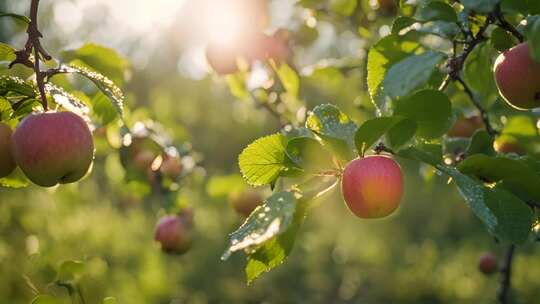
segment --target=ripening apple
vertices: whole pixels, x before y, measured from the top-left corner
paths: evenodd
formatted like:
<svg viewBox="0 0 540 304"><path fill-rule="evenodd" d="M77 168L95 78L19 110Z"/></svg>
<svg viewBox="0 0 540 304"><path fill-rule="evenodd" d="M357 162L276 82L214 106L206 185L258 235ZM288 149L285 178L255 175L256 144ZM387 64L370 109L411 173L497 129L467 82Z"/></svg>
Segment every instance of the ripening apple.
<svg viewBox="0 0 540 304"><path fill-rule="evenodd" d="M528 42L524 42L506 51L499 55L495 63L494 68L495 79L501 96L512 106L518 109L531 109L540 107L540 62L536 62L531 56Z"/></svg>
<svg viewBox="0 0 540 304"><path fill-rule="evenodd" d="M10 127L4 123L0 123L0 178L5 177L9 175L13 172L16 167L15 161L13 157L12 150L13 143L12 138L12 131Z"/></svg>
<svg viewBox="0 0 540 304"><path fill-rule="evenodd" d="M88 171L93 160L94 152L94 147L92 135L86 122L79 116L71 112L47 112L43 113L34 113L27 116L17 127L13 135L13 152L15 160L27 177L35 184L45 187L50 187L60 184L72 183L81 179Z"/></svg>
<svg viewBox="0 0 540 304"><path fill-rule="evenodd" d="M383 13L390 15L392 15L396 13L398 8L396 0L377 0L379 8Z"/></svg>
<svg viewBox="0 0 540 304"><path fill-rule="evenodd" d="M229 197L229 204L240 216L248 217L258 206L262 204L264 200L261 194L257 190L251 189L246 190L232 193Z"/></svg>
<svg viewBox="0 0 540 304"><path fill-rule="evenodd" d="M181 160L179 156L173 155L164 154L163 159L161 165L159 169L162 176L170 179L175 180L181 175L183 167L182 164Z"/></svg>
<svg viewBox="0 0 540 304"><path fill-rule="evenodd" d="M192 214L190 210L177 215L168 215L161 218L158 222L155 229L154 239L159 242L163 251L172 254L182 254L187 252L192 247Z"/></svg>
<svg viewBox="0 0 540 304"><path fill-rule="evenodd" d="M526 154L526 150L522 143L520 143L518 139L513 136L509 135L505 135L503 134L496 139L493 144L493 147L496 152L503 153L514 153L519 155L523 155Z"/></svg>
<svg viewBox="0 0 540 304"><path fill-rule="evenodd" d="M215 43L209 44L206 48L206 57L209 64L214 71L219 75L224 75L231 74L235 73L239 71L239 61L244 57L246 53L245 48L242 44L244 42L237 44L229 44Z"/></svg>
<svg viewBox="0 0 540 304"><path fill-rule="evenodd" d="M142 175L147 173L155 159L161 152L161 147L154 140L147 136L138 136L134 135L128 143L121 146L120 151L120 161L124 168L131 170Z"/></svg>
<svg viewBox="0 0 540 304"><path fill-rule="evenodd" d="M456 120L450 129L447 133L448 136L453 137L459 137L468 138L472 136L475 132L483 127L483 122L480 116L476 115L468 118L463 117Z"/></svg>
<svg viewBox="0 0 540 304"><path fill-rule="evenodd" d="M478 267L481 272L487 275L490 275L498 271L498 264L497 257L491 252L486 252L480 256L478 263Z"/></svg>
<svg viewBox="0 0 540 304"><path fill-rule="evenodd" d="M403 194L403 178L400 166L390 157L379 155L362 158L358 158L350 162L346 167L343 173L342 182L342 193L345 201L349 209L356 215L361 218L381 218L389 215L397 209Z"/></svg>

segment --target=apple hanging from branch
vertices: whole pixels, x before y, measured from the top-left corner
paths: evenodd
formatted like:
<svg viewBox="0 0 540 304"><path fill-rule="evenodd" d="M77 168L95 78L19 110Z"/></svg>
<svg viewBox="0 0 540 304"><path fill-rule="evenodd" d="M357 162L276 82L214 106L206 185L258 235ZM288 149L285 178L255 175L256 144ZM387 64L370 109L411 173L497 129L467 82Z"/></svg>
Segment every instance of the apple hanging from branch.
<svg viewBox="0 0 540 304"><path fill-rule="evenodd" d="M361 218L379 218L387 216L394 212L399 206L403 193L403 178L400 166L390 157L379 155L362 158L358 158L350 162L346 167L343 173L342 182L342 191L343 197L349 209L357 216Z"/></svg>
<svg viewBox="0 0 540 304"><path fill-rule="evenodd" d="M34 183L40 186L47 187L76 182L86 175L92 163L94 155L94 147L92 135L86 122L79 116L71 112L47 112L43 113L34 113L27 116L18 126L13 135L13 152L15 160L27 177Z"/></svg>

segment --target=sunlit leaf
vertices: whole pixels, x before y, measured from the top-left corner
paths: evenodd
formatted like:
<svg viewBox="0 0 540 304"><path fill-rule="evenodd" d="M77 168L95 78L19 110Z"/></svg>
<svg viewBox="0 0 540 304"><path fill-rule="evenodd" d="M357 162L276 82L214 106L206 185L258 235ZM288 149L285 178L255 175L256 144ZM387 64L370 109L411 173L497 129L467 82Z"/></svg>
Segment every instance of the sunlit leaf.
<svg viewBox="0 0 540 304"><path fill-rule="evenodd" d="M110 100L121 117L123 116L124 96L122 92L111 80L99 73L95 72L83 67L71 66L62 66L62 71L66 73L76 73L81 75L85 77L94 83Z"/></svg>
<svg viewBox="0 0 540 304"><path fill-rule="evenodd" d="M286 151L286 147L287 141L284 135L279 134L275 134L258 139L243 150L239 157L239 164L241 172L244 178L250 185L259 186L272 183L283 172L288 170Z"/></svg>
<svg viewBox="0 0 540 304"><path fill-rule="evenodd" d="M19 21L21 21L27 24L31 23L30 22L30 19L26 16L12 13L8 13L0 12L0 18L5 17L10 17Z"/></svg>
<svg viewBox="0 0 540 304"><path fill-rule="evenodd" d="M339 110L336 106L329 104L325 104L315 107L306 120L306 127L322 138L324 142L330 145L342 158L347 159L351 157L354 147L354 137L357 127L355 123L345 114Z"/></svg>
<svg viewBox="0 0 540 304"><path fill-rule="evenodd" d="M0 95L4 95L9 92L14 93L20 94L24 96L31 97L36 97L36 88L31 84L17 77L12 76L0 75Z"/></svg>
<svg viewBox="0 0 540 304"><path fill-rule="evenodd" d="M1 43L0 41L0 61L11 61L15 60L15 49L9 45L4 43Z"/></svg>
<svg viewBox="0 0 540 304"><path fill-rule="evenodd" d="M286 231L292 222L295 212L297 200L291 192L277 192L271 196L260 206L255 209L238 230L237 230L230 235L230 240L229 245L223 257L225 260L230 254L240 250L249 250L255 248L259 245Z"/></svg>
<svg viewBox="0 0 540 304"><path fill-rule="evenodd" d="M50 83L46 83L45 88L46 92L53 98L54 102L66 109L70 111L74 112L82 116L87 116L89 112L89 107L77 97L67 92L62 88Z"/></svg>
<svg viewBox="0 0 540 304"><path fill-rule="evenodd" d="M125 74L129 67L129 61L113 49L92 43L88 43L75 50L64 51L61 55L63 62L68 62L72 65L75 64L76 66L85 67L104 75L118 85L123 85Z"/></svg>

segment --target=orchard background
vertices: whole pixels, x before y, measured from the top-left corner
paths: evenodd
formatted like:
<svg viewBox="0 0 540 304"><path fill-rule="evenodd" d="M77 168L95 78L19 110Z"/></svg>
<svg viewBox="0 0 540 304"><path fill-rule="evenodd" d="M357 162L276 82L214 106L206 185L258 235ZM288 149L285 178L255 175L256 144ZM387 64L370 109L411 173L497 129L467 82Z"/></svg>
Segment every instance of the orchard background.
<svg viewBox="0 0 540 304"><path fill-rule="evenodd" d="M93 133L95 156L90 172L78 182L48 188L37 186L19 169L0 181L0 303L495 303L537 303L540 299L540 261L538 253L540 192L538 110L517 110L502 99L494 79L494 64L500 53L526 40L530 57L540 59L540 2L529 0L394 1L372 0L91 1L87 0L2 1L0 8L0 120L15 130L26 116L47 109L75 112L85 119ZM394 158L403 169L404 193L398 211L381 219L360 219L346 208L339 185L344 166L354 157L379 153ZM157 221L165 215L180 214L192 244L173 254L163 252L153 236ZM532 73L515 71L506 79L530 81L517 91L540 91L540 76L534 79L535 65L527 64ZM237 232L246 212L237 202L267 199ZM132 150L139 138L146 155ZM494 254L497 260L488 277L485 273ZM39 77L35 77L36 53L41 61ZM165 166L167 158L180 160L180 165ZM38 26L29 19L38 16Z"/></svg>

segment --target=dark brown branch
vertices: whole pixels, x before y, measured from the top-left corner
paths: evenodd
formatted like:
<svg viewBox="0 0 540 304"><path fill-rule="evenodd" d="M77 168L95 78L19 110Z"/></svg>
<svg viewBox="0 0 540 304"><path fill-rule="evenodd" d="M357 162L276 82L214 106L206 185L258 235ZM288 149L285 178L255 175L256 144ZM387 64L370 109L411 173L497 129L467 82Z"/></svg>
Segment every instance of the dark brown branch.
<svg viewBox="0 0 540 304"><path fill-rule="evenodd" d="M502 15L501 7L500 3L496 5L495 10L493 14L497 21L497 25L503 29L509 32L514 36L521 42L525 41L524 40L524 36L510 23L505 19L503 13Z"/></svg>
<svg viewBox="0 0 540 304"><path fill-rule="evenodd" d="M480 113L481 118L485 126L487 132L492 136L497 134L498 133L491 125L487 112L476 98L474 94L470 88L461 77L458 76L455 80L461 84L463 86L464 90L473 104L477 109Z"/></svg>
<svg viewBox="0 0 540 304"><path fill-rule="evenodd" d="M36 81L40 95L41 102L44 109L46 112L48 109L47 100L44 87L46 74L40 70L40 58L46 60L50 60L53 58L44 50L39 39L43 37L38 28L38 14L39 0L32 0L30 10L30 22L27 29L28 38L24 49L15 52L16 58L9 66L10 68L17 64L21 64L29 68L33 68L36 75ZM33 64L30 58L33 52L34 56L34 60Z"/></svg>
<svg viewBox="0 0 540 304"><path fill-rule="evenodd" d="M501 267L500 271L501 275L501 280L500 287L498 293L498 300L500 304L505 304L510 303L511 280L512 268L513 256L514 258L515 245L510 245L506 253L504 263Z"/></svg>

